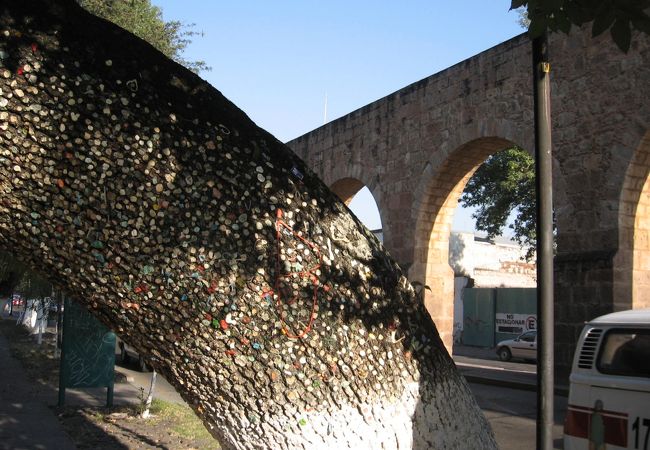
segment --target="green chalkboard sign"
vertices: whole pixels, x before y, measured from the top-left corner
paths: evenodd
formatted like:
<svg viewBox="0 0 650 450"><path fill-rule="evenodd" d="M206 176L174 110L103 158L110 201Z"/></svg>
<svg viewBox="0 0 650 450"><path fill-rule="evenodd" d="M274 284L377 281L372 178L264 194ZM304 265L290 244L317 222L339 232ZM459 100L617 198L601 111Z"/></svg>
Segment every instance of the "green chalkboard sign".
<svg viewBox="0 0 650 450"><path fill-rule="evenodd" d="M104 387L108 388L107 405L111 407L113 394L116 335L96 319L82 306L67 298L64 303L63 334L59 387L59 405L63 406L66 388L79 388Z"/></svg>

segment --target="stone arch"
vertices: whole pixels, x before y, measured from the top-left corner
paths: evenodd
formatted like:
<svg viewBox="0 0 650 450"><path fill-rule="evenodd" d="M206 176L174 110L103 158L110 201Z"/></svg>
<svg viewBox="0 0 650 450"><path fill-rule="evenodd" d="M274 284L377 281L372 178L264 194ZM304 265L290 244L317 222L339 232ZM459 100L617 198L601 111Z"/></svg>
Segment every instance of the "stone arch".
<svg viewBox="0 0 650 450"><path fill-rule="evenodd" d="M332 184L330 186L331 191L334 193L348 206L353 198L364 186L363 182L355 178L345 177L347 178L342 178L336 181Z"/></svg>
<svg viewBox="0 0 650 450"><path fill-rule="evenodd" d="M352 177L343 177L329 184L330 190L335 194L349 207L353 199L359 191L365 187L367 187L371 194L377 207L382 227L383 228L386 221L384 214L385 208L382 207L378 193L379 189L363 182L360 179ZM384 234L385 237L385 230L381 230Z"/></svg>
<svg viewBox="0 0 650 450"><path fill-rule="evenodd" d="M498 137L485 137L472 140L456 148L447 157L435 170L427 165L423 179L427 184L422 185L419 194L420 202L417 209L413 263L409 271L409 278L413 281L423 282L432 289L425 294L425 305L435 322L441 337L447 348L451 350L453 323L453 271L449 265L448 258L449 236L454 213L460 196L469 180L476 170L490 155L514 145L512 141Z"/></svg>
<svg viewBox="0 0 650 450"><path fill-rule="evenodd" d="M613 308L617 310L632 309L650 307L650 130L642 138L627 169L620 198L619 211L619 247L615 260Z"/></svg>

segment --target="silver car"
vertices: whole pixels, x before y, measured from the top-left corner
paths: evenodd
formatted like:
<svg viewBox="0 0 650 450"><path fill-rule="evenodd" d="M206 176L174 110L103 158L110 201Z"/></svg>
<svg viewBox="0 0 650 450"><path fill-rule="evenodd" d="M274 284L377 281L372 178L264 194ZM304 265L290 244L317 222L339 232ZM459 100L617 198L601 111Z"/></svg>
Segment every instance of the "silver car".
<svg viewBox="0 0 650 450"><path fill-rule="evenodd" d="M516 338L499 342L496 348L496 352L500 360L504 361L508 361L512 358L519 358L527 360L537 360L537 330L531 330L522 334Z"/></svg>

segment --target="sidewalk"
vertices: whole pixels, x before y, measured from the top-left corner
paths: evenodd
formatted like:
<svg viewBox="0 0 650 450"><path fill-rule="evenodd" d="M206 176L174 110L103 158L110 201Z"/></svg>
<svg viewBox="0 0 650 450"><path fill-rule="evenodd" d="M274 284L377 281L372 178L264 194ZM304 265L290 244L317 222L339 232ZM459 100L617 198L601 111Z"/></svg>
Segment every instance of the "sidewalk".
<svg viewBox="0 0 650 450"><path fill-rule="evenodd" d="M51 408L57 405L59 391L51 386L30 381L20 363L11 355L7 338L0 333L0 375L2 379L0 386L0 450L72 450L77 448L66 433L56 416L56 410ZM91 388L89 389L66 389L65 405L82 407L95 406L104 406L106 402L106 388ZM139 390L130 383L116 382L114 386L114 405L139 404ZM13 319L1 314L0 320L9 320ZM88 427L96 426L89 422Z"/></svg>
<svg viewBox="0 0 650 450"><path fill-rule="evenodd" d="M0 387L0 449L5 450L40 449L71 450L76 448L68 436L64 432L53 411L47 406L56 403L56 392L50 388L49 390L41 386L36 386L27 380L26 375L19 362L10 355L7 341L4 336L0 334L0 375L3 381Z"/></svg>
<svg viewBox="0 0 650 450"><path fill-rule="evenodd" d="M144 388L145 393L149 391L151 380L151 372L141 372L132 368L115 364L115 373L127 382L137 392ZM154 393L154 398L175 404L187 405L175 388L168 383L162 375L158 372Z"/></svg>
<svg viewBox="0 0 650 450"><path fill-rule="evenodd" d="M453 343L453 357L460 356L471 358L487 360L498 360L496 353L495 348L483 347L479 347L464 345L457 343Z"/></svg>

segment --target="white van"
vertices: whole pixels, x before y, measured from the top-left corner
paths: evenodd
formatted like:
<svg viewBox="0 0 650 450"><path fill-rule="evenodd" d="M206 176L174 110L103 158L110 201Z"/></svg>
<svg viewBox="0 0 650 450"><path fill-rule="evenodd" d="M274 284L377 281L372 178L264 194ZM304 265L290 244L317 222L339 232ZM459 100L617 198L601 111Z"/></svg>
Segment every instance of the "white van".
<svg viewBox="0 0 650 450"><path fill-rule="evenodd" d="M580 337L574 358L570 380L570 391L564 429L564 450L584 449L595 450L635 449L650 450L650 308L617 312L596 318L586 324Z"/></svg>

